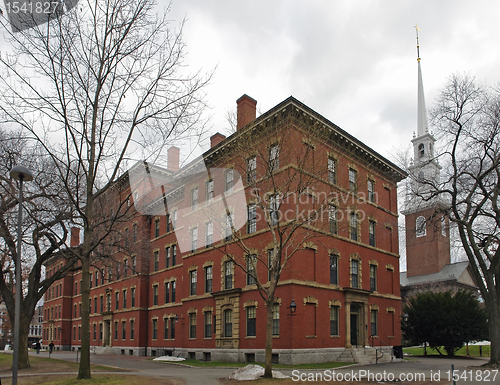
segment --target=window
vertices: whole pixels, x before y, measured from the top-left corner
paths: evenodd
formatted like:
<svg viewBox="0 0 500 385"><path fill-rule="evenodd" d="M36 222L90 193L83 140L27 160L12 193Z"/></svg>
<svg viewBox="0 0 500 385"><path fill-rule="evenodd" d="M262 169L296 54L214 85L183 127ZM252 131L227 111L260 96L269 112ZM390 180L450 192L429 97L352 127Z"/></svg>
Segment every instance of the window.
<svg viewBox="0 0 500 385"><path fill-rule="evenodd" d="M214 183L213 179L210 179L210 180L206 182L206 201L210 203L211 202L213 201L214 195Z"/></svg>
<svg viewBox="0 0 500 385"><path fill-rule="evenodd" d="M171 252L170 247L166 247L165 250L165 262L166 268L170 267L171 259Z"/></svg>
<svg viewBox="0 0 500 385"><path fill-rule="evenodd" d="M126 338L126 321L122 321L122 339L125 340Z"/></svg>
<svg viewBox="0 0 500 385"><path fill-rule="evenodd" d="M169 326L169 322L168 318L164 318L164 334L163 338L166 339L170 338L169 337L169 329L168 324Z"/></svg>
<svg viewBox="0 0 500 385"><path fill-rule="evenodd" d="M233 261L226 261L224 264L224 277L225 275L224 284L224 288L227 289L232 289L233 287L233 280L234 266Z"/></svg>
<svg viewBox="0 0 500 385"><path fill-rule="evenodd" d="M192 313L190 314L189 315L189 338L196 338L196 313Z"/></svg>
<svg viewBox="0 0 500 385"><path fill-rule="evenodd" d="M279 169L279 146L280 145L276 144L270 147L269 152L269 167L270 173Z"/></svg>
<svg viewBox="0 0 500 385"><path fill-rule="evenodd" d="M420 143L418 146L418 152L419 158L424 156L425 154L425 147L423 143Z"/></svg>
<svg viewBox="0 0 500 385"><path fill-rule="evenodd" d="M114 339L117 340L118 338L118 321L115 321L114 324Z"/></svg>
<svg viewBox="0 0 500 385"><path fill-rule="evenodd" d="M377 315L378 311L376 310L372 310L370 311L371 319L371 336L375 336L378 335L377 319L378 313Z"/></svg>
<svg viewBox="0 0 500 385"><path fill-rule="evenodd" d="M194 253L197 249L197 243L198 231L197 227L195 227L191 229L191 252Z"/></svg>
<svg viewBox="0 0 500 385"><path fill-rule="evenodd" d="M247 227L247 234L251 234L255 232L256 232L257 217L256 212L256 205L254 204L250 204L247 209L248 210Z"/></svg>
<svg viewBox="0 0 500 385"><path fill-rule="evenodd" d="M368 197L368 201L374 203L375 203L375 182L372 180L368 180L367 185Z"/></svg>
<svg viewBox="0 0 500 385"><path fill-rule="evenodd" d="M353 240L357 241L358 239L358 220L357 213L353 211L353 212L350 213L350 225L349 223L350 231L350 238Z"/></svg>
<svg viewBox="0 0 500 385"><path fill-rule="evenodd" d="M336 184L337 182L337 162L336 160L332 158L328 158L328 179L329 183Z"/></svg>
<svg viewBox="0 0 500 385"><path fill-rule="evenodd" d="M164 298L165 303L169 303L170 301L170 282L165 282L164 285Z"/></svg>
<svg viewBox="0 0 500 385"><path fill-rule="evenodd" d="M153 304L154 306L158 305L158 285L154 285L153 288Z"/></svg>
<svg viewBox="0 0 500 385"><path fill-rule="evenodd" d="M124 259L124 276L127 277L128 275L128 259Z"/></svg>
<svg viewBox="0 0 500 385"><path fill-rule="evenodd" d="M246 313L247 317L246 322L247 320L247 336L256 336L256 307L254 306L250 306L246 308Z"/></svg>
<svg viewBox="0 0 500 385"><path fill-rule="evenodd" d="M98 271L95 271L95 285L97 288L98 284Z"/></svg>
<svg viewBox="0 0 500 385"><path fill-rule="evenodd" d="M208 222L206 225L206 248L212 247L213 245L213 222Z"/></svg>
<svg viewBox="0 0 500 385"><path fill-rule="evenodd" d="M192 190L191 191L191 206L192 210L196 210L198 205L198 187L197 187Z"/></svg>
<svg viewBox="0 0 500 385"><path fill-rule="evenodd" d="M97 336L97 330L95 322L93 325L93 340L96 340Z"/></svg>
<svg viewBox="0 0 500 385"><path fill-rule="evenodd" d="M246 264L247 276L247 285L251 285L256 284L256 270L257 260L256 255L251 255L247 256Z"/></svg>
<svg viewBox="0 0 500 385"><path fill-rule="evenodd" d="M172 264L172 266L175 266L176 264L176 245L172 245L171 248Z"/></svg>
<svg viewBox="0 0 500 385"><path fill-rule="evenodd" d="M197 287L197 270L194 270L189 272L190 278L190 295L196 295Z"/></svg>
<svg viewBox="0 0 500 385"><path fill-rule="evenodd" d="M359 261L357 260L351 260L351 287L356 288L358 288L358 275Z"/></svg>
<svg viewBox="0 0 500 385"><path fill-rule="evenodd" d="M158 330L157 319L153 319L152 322L152 339L157 339L157 334Z"/></svg>
<svg viewBox="0 0 500 385"><path fill-rule="evenodd" d="M123 290L123 309L126 309L127 305L127 290Z"/></svg>
<svg viewBox="0 0 500 385"><path fill-rule="evenodd" d="M352 192L356 193L357 189L357 171L351 168L349 170L349 190Z"/></svg>
<svg viewBox="0 0 500 385"><path fill-rule="evenodd" d="M376 222L370 220L369 223L369 245L371 246L375 246L376 244L375 239L376 241L375 234L375 230Z"/></svg>
<svg viewBox="0 0 500 385"><path fill-rule="evenodd" d="M171 339L175 339L175 318L171 318L170 321L171 321L170 324L170 331L171 335L170 337Z"/></svg>
<svg viewBox="0 0 500 385"><path fill-rule="evenodd" d="M275 194L270 196L269 205L270 218L270 222L271 226L277 225L279 221L279 216L280 198L279 194Z"/></svg>
<svg viewBox="0 0 500 385"><path fill-rule="evenodd" d="M274 305L273 303L273 315L272 328L272 332L273 336L278 336L280 331L280 325L279 318L280 320L279 313L279 304L275 303Z"/></svg>
<svg viewBox="0 0 500 385"><path fill-rule="evenodd" d="M154 224L154 236L155 238L159 237L160 233L160 221L159 219L155 219Z"/></svg>
<svg viewBox="0 0 500 385"><path fill-rule="evenodd" d="M133 239L132 237L133 242L136 242L137 240L138 228L137 224L133 224Z"/></svg>
<svg viewBox="0 0 500 385"><path fill-rule="evenodd" d="M100 297L100 312L103 313L104 309L104 299L102 295Z"/></svg>
<svg viewBox="0 0 500 385"><path fill-rule="evenodd" d="M212 312L210 311L208 311L204 313L204 338L211 338L212 336Z"/></svg>
<svg viewBox="0 0 500 385"><path fill-rule="evenodd" d="M108 293L106 297L106 309L108 312L111 311L111 294Z"/></svg>
<svg viewBox="0 0 500 385"><path fill-rule="evenodd" d="M97 313L97 298L94 298L94 313Z"/></svg>
<svg viewBox="0 0 500 385"><path fill-rule="evenodd" d="M334 254L330 254L330 284L338 285L338 256Z"/></svg>
<svg viewBox="0 0 500 385"><path fill-rule="evenodd" d="M421 237L426 236L426 222L425 217L421 216L419 216L416 220L416 237Z"/></svg>
<svg viewBox="0 0 500 385"><path fill-rule="evenodd" d="M118 310L119 308L119 292L115 292L115 310Z"/></svg>
<svg viewBox="0 0 500 385"><path fill-rule="evenodd" d="M228 212L226 214L225 239L225 241L229 241L232 239L233 233L234 220L234 216L232 213Z"/></svg>
<svg viewBox="0 0 500 385"><path fill-rule="evenodd" d="M256 156L254 156L248 159L247 160L247 183L251 183L255 182L256 178L256 169L257 163Z"/></svg>
<svg viewBox="0 0 500 385"><path fill-rule="evenodd" d="M171 302L175 302L176 300L176 281L172 281L171 284Z"/></svg>
<svg viewBox="0 0 500 385"><path fill-rule="evenodd" d="M154 254L154 270L155 272L159 270L159 251L155 251Z"/></svg>
<svg viewBox="0 0 500 385"><path fill-rule="evenodd" d="M377 289L377 266L375 265L370 265L370 291L376 291Z"/></svg>
<svg viewBox="0 0 500 385"><path fill-rule="evenodd" d="M330 335L334 336L338 336L339 334L339 306L331 306L330 311Z"/></svg>
<svg viewBox="0 0 500 385"><path fill-rule="evenodd" d="M171 224L170 213L167 213L166 216L166 233L169 233L171 230Z"/></svg>
<svg viewBox="0 0 500 385"><path fill-rule="evenodd" d="M132 308L135 307L135 288L131 288L131 306Z"/></svg>
<svg viewBox="0 0 500 385"><path fill-rule="evenodd" d="M103 325L101 322L99 325L99 340L103 340Z"/></svg>
<svg viewBox="0 0 500 385"><path fill-rule="evenodd" d="M133 274L136 274L136 256L132 256L131 258L132 262L132 268Z"/></svg>
<svg viewBox="0 0 500 385"><path fill-rule="evenodd" d="M208 266L204 268L205 272L205 292L207 293L211 293L213 289L213 268L212 266Z"/></svg>
<svg viewBox="0 0 500 385"><path fill-rule="evenodd" d="M338 234L338 228L337 211L337 207L334 205L330 205L329 210L329 227L330 233L334 234Z"/></svg>
<svg viewBox="0 0 500 385"><path fill-rule="evenodd" d="M268 252L268 281L271 281L273 269L274 269L273 263L273 259L275 255L275 249L269 249Z"/></svg>
<svg viewBox="0 0 500 385"><path fill-rule="evenodd" d="M224 337L232 337L232 310L230 309L225 309L223 315L224 315L223 320L224 318L224 327L223 329L224 333Z"/></svg>
<svg viewBox="0 0 500 385"><path fill-rule="evenodd" d="M133 340L135 336L135 322L134 320L130 320L130 339Z"/></svg>
<svg viewBox="0 0 500 385"><path fill-rule="evenodd" d="M225 174L225 191L228 192L232 192L233 190L233 178L234 176L233 169L228 169Z"/></svg>
<svg viewBox="0 0 500 385"><path fill-rule="evenodd" d="M177 218L177 210L173 210L171 216L171 229L172 231L175 230L176 226Z"/></svg>

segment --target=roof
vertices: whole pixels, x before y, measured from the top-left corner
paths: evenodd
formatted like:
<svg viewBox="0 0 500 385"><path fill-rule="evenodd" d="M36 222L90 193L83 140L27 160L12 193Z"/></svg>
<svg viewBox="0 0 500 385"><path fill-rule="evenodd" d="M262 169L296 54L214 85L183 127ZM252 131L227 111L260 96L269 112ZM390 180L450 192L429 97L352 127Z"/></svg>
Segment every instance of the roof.
<svg viewBox="0 0 500 385"><path fill-rule="evenodd" d="M332 122L292 96L286 99L245 126L203 154L203 158L206 158L239 137L244 131L253 127L263 124L278 113L287 111L295 116L304 120L314 120L326 130L330 132L329 139L340 143L358 156L368 159L373 166L377 166L383 172L391 176L396 183L407 177L407 173L399 167L353 136Z"/></svg>
<svg viewBox="0 0 500 385"><path fill-rule="evenodd" d="M407 272L400 272L400 285L404 287L405 286L409 286L417 284L428 283L440 282L454 280L459 281L463 274L467 269L469 265L469 261L464 261L445 265L438 273L428 274L410 277L407 277Z"/></svg>

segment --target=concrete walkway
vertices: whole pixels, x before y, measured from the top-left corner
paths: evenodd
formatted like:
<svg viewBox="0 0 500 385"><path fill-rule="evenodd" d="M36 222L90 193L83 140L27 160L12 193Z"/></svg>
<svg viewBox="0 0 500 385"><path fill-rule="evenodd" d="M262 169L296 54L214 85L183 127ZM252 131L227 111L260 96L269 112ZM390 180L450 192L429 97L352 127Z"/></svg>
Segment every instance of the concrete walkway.
<svg viewBox="0 0 500 385"><path fill-rule="evenodd" d="M327 376L336 376L337 380L343 379L350 380L363 379L360 377L378 382L404 379L413 381L422 380L422 375L427 380L431 379L435 381L440 380L452 383L451 370L453 364L456 372L460 377L456 385L489 385L500 384L500 373L492 371L483 370L480 366L488 361L485 359L463 358L444 358L433 356L412 358L408 360L391 363L364 365L354 365L333 370L300 370L294 371L286 369L277 369L283 373L288 375L297 380L300 378L305 380L323 375L324 380L331 381ZM151 361L149 357L145 357L91 354L91 363L128 369L131 375L138 375L164 377L183 379L187 385L220 385L218 378L228 377L235 370L231 368L197 368L163 362ZM76 361L76 352L55 352L50 357L70 361ZM48 352L41 352L40 357L48 357ZM487 381L478 381L479 377L485 378L489 374ZM29 355L35 355L34 351Z"/></svg>

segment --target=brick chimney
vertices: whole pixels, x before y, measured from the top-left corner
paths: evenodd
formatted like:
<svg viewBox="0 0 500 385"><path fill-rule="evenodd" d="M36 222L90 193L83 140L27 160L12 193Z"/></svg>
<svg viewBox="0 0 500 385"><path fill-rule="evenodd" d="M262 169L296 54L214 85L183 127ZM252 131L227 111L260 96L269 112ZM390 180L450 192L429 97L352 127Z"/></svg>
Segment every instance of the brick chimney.
<svg viewBox="0 0 500 385"><path fill-rule="evenodd" d="M167 169L171 171L176 172L179 170L179 159L180 149L174 146L171 146L167 151Z"/></svg>
<svg viewBox="0 0 500 385"><path fill-rule="evenodd" d="M220 133L216 133L210 137L211 147L212 148L219 144L221 142L227 137Z"/></svg>
<svg viewBox="0 0 500 385"><path fill-rule="evenodd" d="M256 107L257 101L245 94L237 100L237 131L251 122L256 119Z"/></svg>
<svg viewBox="0 0 500 385"><path fill-rule="evenodd" d="M80 228L74 227L71 228L70 245L71 247L75 247L79 245L80 245Z"/></svg>

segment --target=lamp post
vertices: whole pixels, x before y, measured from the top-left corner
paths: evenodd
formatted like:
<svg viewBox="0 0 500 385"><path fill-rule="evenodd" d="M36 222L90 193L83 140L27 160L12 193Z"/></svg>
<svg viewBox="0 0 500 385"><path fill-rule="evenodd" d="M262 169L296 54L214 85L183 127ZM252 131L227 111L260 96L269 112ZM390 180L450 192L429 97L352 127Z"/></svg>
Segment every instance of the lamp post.
<svg viewBox="0 0 500 385"><path fill-rule="evenodd" d="M19 181L19 199L18 197L19 205L18 213L17 244L17 253L15 267L16 284L15 287L15 311L14 334L13 368L12 379L12 384L17 385L18 370L19 348L20 311L21 303L21 292L22 288L21 281L21 258L22 236L22 213L23 191L23 181L29 181L33 180L33 175L28 169L22 166L15 166L10 172L10 177Z"/></svg>

